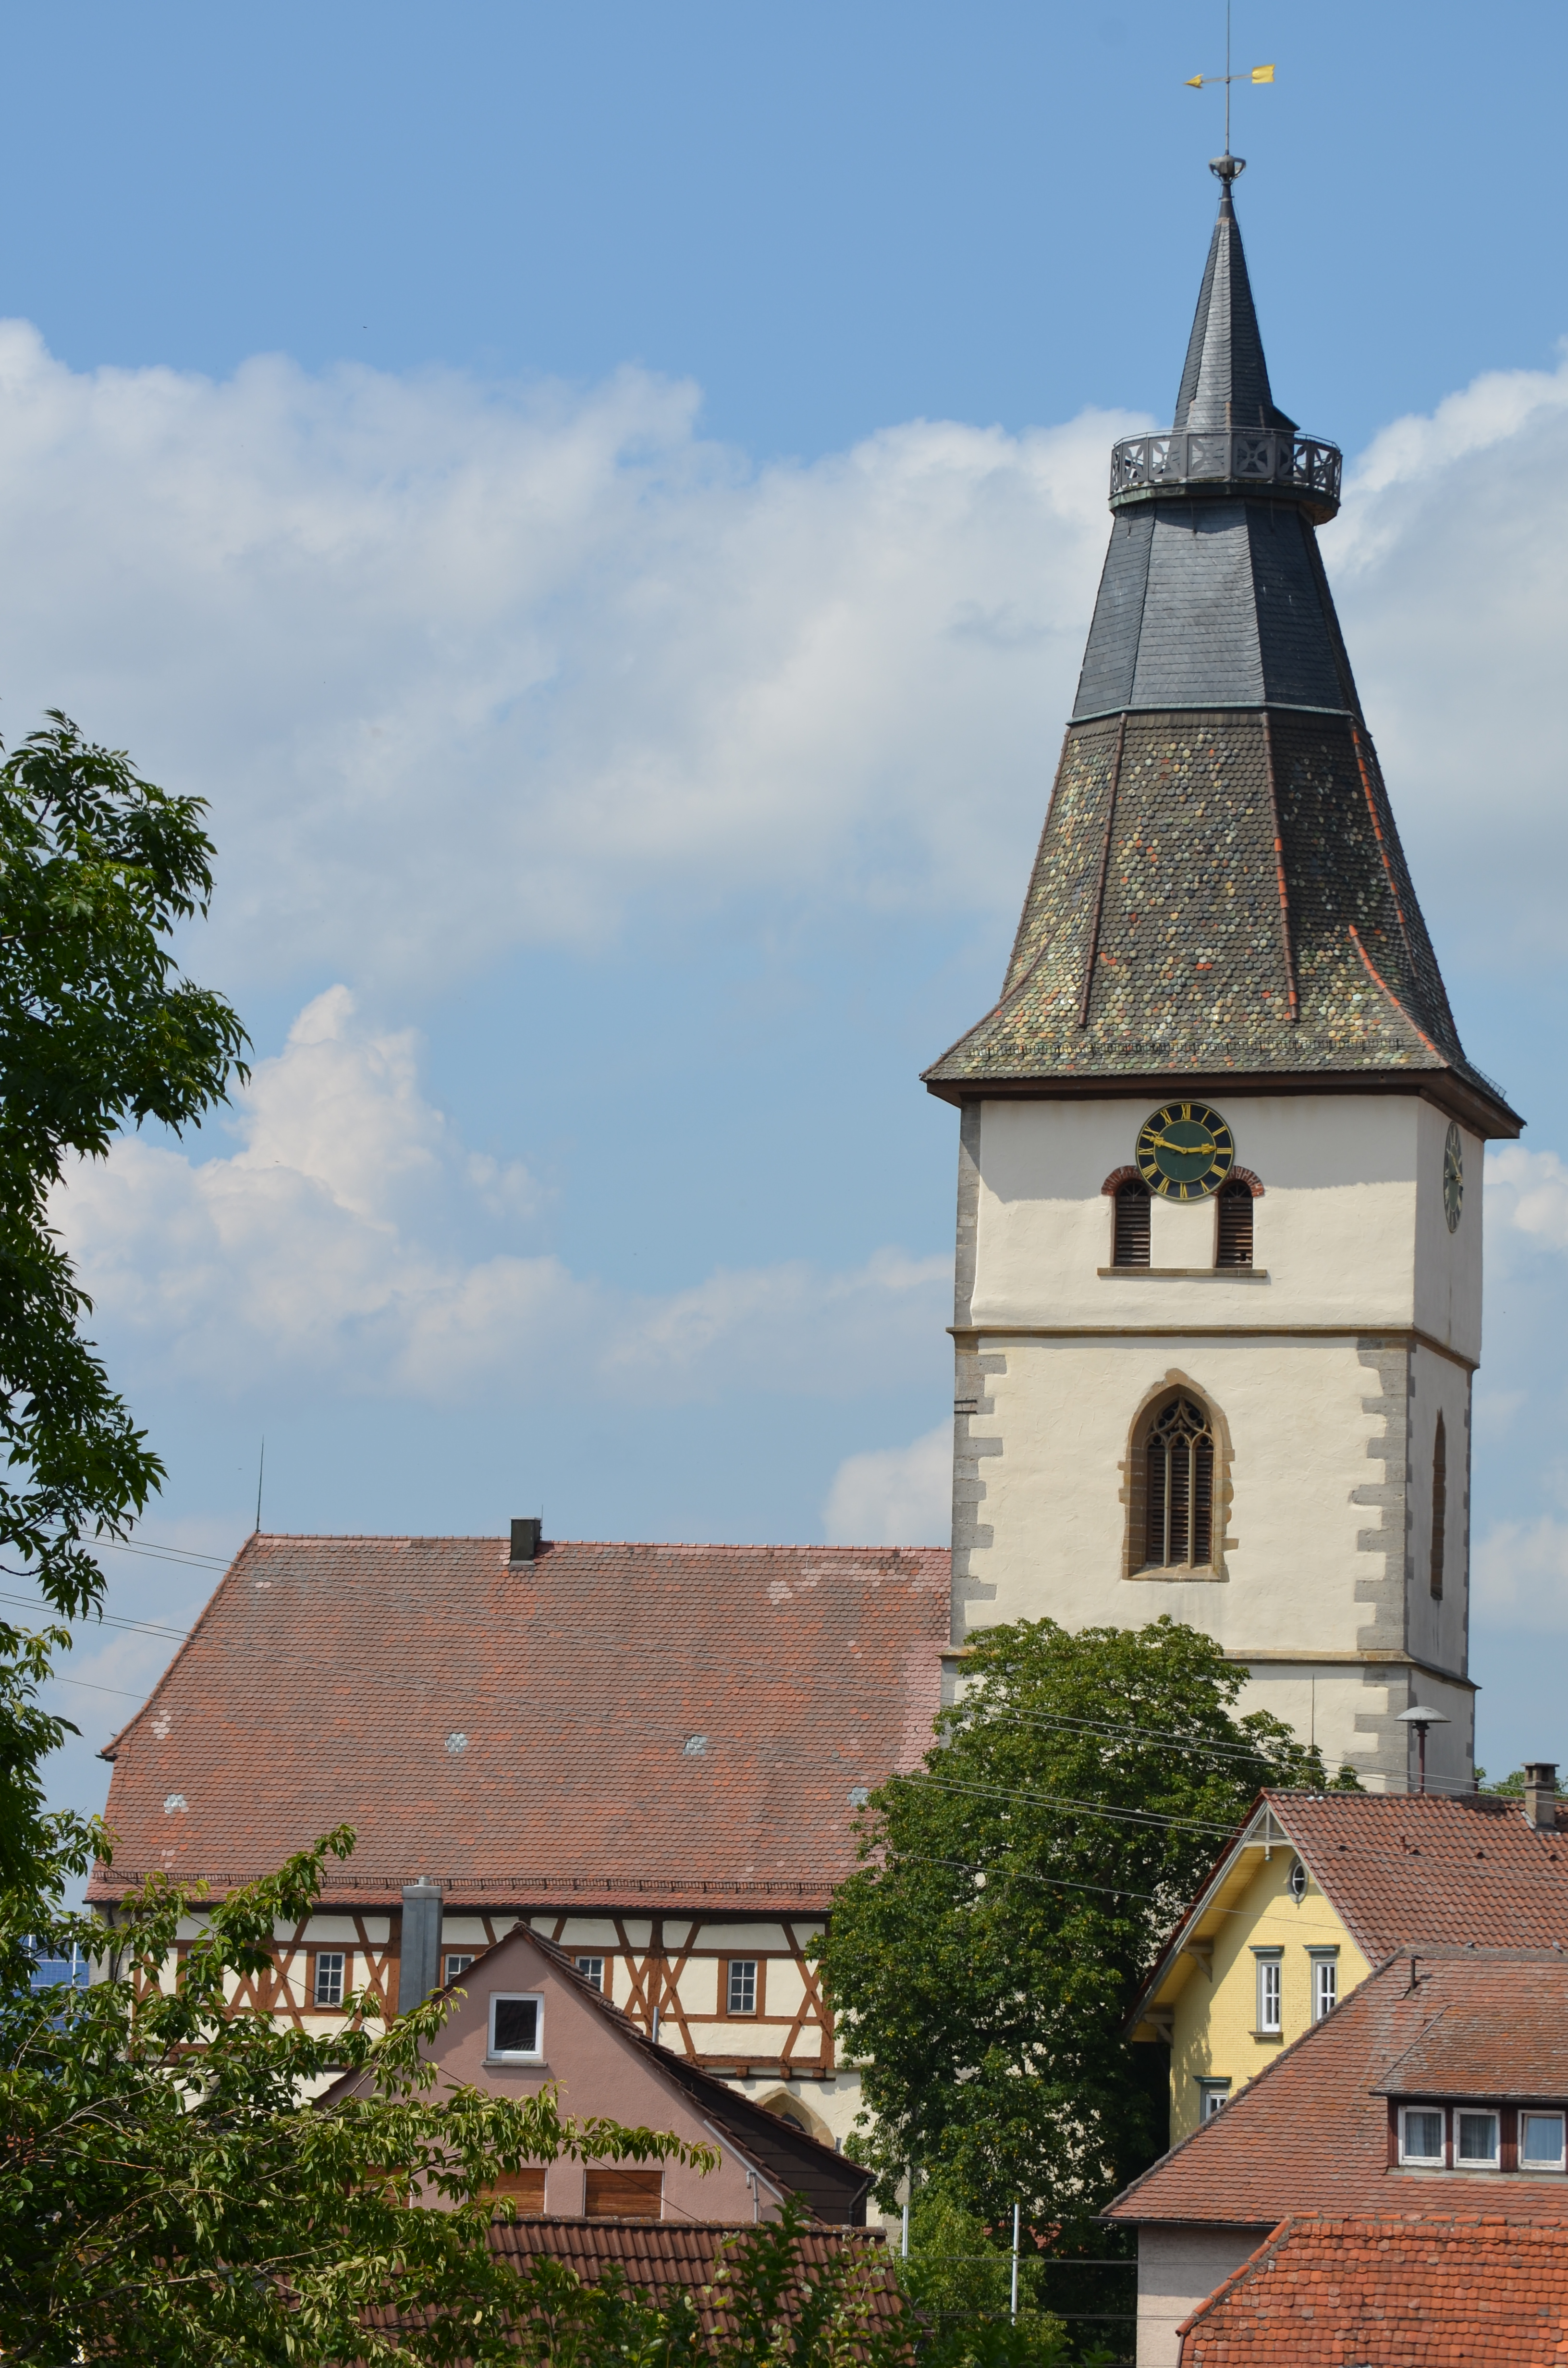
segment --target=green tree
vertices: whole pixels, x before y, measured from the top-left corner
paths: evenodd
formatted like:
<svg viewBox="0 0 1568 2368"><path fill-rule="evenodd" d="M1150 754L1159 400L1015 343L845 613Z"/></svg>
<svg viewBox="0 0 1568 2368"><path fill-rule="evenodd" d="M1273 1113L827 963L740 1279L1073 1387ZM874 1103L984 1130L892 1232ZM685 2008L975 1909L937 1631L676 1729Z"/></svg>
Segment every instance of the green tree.
<svg viewBox="0 0 1568 2368"><path fill-rule="evenodd" d="M222 1101L246 1042L229 1004L181 975L169 943L175 928L207 910L213 879L201 800L172 796L137 775L125 756L86 744L68 719L57 713L0 766L0 1566L34 1580L56 1612L79 1616L100 1600L103 1580L90 1542L125 1536L164 1473L79 1326L90 1306L50 1221L49 1200L74 1159L102 1157L118 1130L150 1120L179 1131ZM51 1628L37 1637L0 1622L0 1883L43 1894L90 1856L96 1836L81 1821L46 1816L39 1764L69 1728L37 1707L35 1683L69 1632Z"/></svg>
<svg viewBox="0 0 1568 2368"><path fill-rule="evenodd" d="M1072 1634L1048 1620L986 1631L965 1658L963 1699L939 1717L937 1741L917 1771L888 1781L861 1812L860 1867L837 1892L824 1956L846 2051L862 2062L866 2106L857 2139L887 2202L910 2165L933 2177L983 2221L1004 2224L1017 2199L1031 2224L1062 2230L1058 2250L1108 2250L1088 2217L1165 2145L1165 2051L1128 2043L1121 2028L1141 1976L1262 1785L1324 1787L1322 1760L1268 1714L1234 1713L1245 1675L1205 1635L1165 1618L1142 1630L1093 1629Z"/></svg>

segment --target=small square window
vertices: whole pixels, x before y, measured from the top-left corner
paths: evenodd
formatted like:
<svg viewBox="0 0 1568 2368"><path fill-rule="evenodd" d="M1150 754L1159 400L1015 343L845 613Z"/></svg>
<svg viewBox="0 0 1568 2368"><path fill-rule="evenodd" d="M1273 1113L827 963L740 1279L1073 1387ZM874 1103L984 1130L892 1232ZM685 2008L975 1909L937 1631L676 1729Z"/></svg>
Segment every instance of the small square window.
<svg viewBox="0 0 1568 2368"><path fill-rule="evenodd" d="M749 2016L756 2013L757 1960L731 1959L728 1966L727 2009L729 2016Z"/></svg>
<svg viewBox="0 0 1568 2368"><path fill-rule="evenodd" d="M1312 1962L1312 2012L1313 2021L1321 2021L1333 2010L1337 2002L1337 1963L1334 1955L1313 1955Z"/></svg>
<svg viewBox="0 0 1568 2368"><path fill-rule="evenodd" d="M449 1952L445 1956L443 1979L447 1985L457 1980L474 1962L474 1952Z"/></svg>
<svg viewBox="0 0 1568 2368"><path fill-rule="evenodd" d="M1494 2112L1460 2111L1457 2117L1456 2160L1461 2164L1496 2168L1499 2160L1498 2138L1499 2116Z"/></svg>
<svg viewBox="0 0 1568 2368"><path fill-rule="evenodd" d="M1259 1955L1256 1960L1256 2031L1264 2035L1281 2032L1281 1965L1279 1954Z"/></svg>
<svg viewBox="0 0 1568 2368"><path fill-rule="evenodd" d="M1199 2122L1206 2123L1216 2116L1228 2102L1231 2086L1229 2078L1199 2078Z"/></svg>
<svg viewBox="0 0 1568 2368"><path fill-rule="evenodd" d="M317 1951L314 1963L313 2002L316 2007L337 2007L342 2004L345 1991L346 1952Z"/></svg>
<svg viewBox="0 0 1568 2368"><path fill-rule="evenodd" d="M1528 2111L1520 2112L1518 2152L1520 2169L1562 2170L1564 2166L1564 2115L1555 2112L1533 2112Z"/></svg>
<svg viewBox="0 0 1568 2368"><path fill-rule="evenodd" d="M536 1995L493 1996L491 2001L490 2057L519 2061L540 2061L541 2055L541 1999Z"/></svg>
<svg viewBox="0 0 1568 2368"><path fill-rule="evenodd" d="M1401 2160L1406 2163L1441 2166L1444 2160L1444 2115L1441 2110L1404 2109L1401 2118Z"/></svg>
<svg viewBox="0 0 1568 2368"><path fill-rule="evenodd" d="M605 1958L601 1955L579 1955L574 1960L576 1971L597 1990L604 1992Z"/></svg>

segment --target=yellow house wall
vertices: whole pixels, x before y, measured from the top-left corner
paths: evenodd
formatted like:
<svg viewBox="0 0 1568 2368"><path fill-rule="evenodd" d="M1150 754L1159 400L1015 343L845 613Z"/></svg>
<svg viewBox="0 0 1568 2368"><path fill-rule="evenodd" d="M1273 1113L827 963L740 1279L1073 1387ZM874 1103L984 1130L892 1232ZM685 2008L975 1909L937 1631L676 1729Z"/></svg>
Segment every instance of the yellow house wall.
<svg viewBox="0 0 1568 2368"><path fill-rule="evenodd" d="M1296 1858L1289 1847L1277 1843L1238 1896L1233 1897L1213 1935L1211 1979L1193 1960L1173 2008L1171 2142L1177 2144L1199 2125L1201 2077L1230 2078L1232 2099L1311 2024L1311 1948L1337 1946L1338 1996L1342 2000L1371 1970L1324 1895L1311 1878L1300 1902L1288 1887ZM1256 2035L1256 1947L1281 1949L1281 2032L1277 2037Z"/></svg>

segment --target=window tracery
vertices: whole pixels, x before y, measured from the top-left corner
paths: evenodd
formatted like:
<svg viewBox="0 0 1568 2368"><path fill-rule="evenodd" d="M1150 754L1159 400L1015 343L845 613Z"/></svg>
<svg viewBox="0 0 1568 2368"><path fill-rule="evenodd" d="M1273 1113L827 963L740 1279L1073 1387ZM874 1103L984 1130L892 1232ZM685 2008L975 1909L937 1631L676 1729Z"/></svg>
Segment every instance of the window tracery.
<svg viewBox="0 0 1568 2368"><path fill-rule="evenodd" d="M1149 1570L1211 1567L1213 1557L1215 1443L1211 1418L1197 1398L1183 1390L1155 1407L1146 1422L1142 1454L1143 1484L1142 1567Z"/></svg>

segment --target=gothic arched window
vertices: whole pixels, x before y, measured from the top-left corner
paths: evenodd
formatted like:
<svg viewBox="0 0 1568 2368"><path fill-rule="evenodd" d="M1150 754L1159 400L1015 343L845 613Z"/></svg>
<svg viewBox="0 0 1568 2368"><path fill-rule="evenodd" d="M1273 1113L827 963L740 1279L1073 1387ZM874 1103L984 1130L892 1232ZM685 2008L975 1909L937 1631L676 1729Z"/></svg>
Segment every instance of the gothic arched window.
<svg viewBox="0 0 1568 2368"><path fill-rule="evenodd" d="M1209 1569L1212 1561L1215 1458L1214 1436L1209 1413L1195 1397L1183 1391L1153 1410L1144 1432L1143 1567Z"/></svg>
<svg viewBox="0 0 1568 2368"><path fill-rule="evenodd" d="M1443 1592L1446 1520L1447 1469L1446 1428L1441 1410L1437 1412L1434 1452L1430 1576L1430 1591L1433 1599L1440 1599Z"/></svg>

